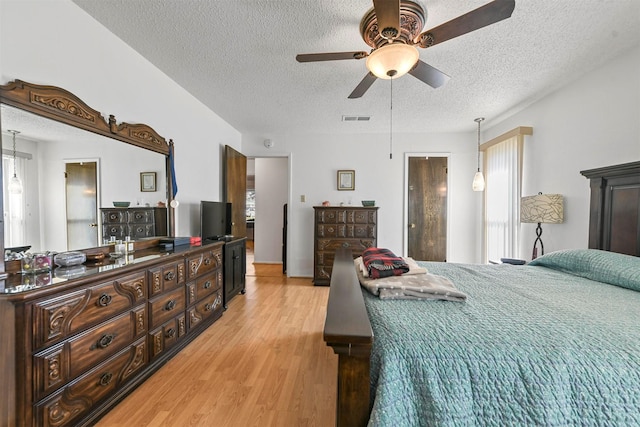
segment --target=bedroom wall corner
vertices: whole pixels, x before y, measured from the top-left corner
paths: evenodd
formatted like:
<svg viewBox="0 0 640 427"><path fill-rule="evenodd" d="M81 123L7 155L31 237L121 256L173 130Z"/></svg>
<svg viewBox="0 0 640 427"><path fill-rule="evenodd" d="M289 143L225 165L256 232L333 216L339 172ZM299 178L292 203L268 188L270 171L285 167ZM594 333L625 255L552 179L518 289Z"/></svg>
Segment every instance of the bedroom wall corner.
<svg viewBox="0 0 640 427"><path fill-rule="evenodd" d="M589 183L579 172L586 169L601 167L640 160L640 63L640 47L636 47L602 67L579 78L519 112L492 126L486 133L488 138L492 138L517 126L533 126L534 134L525 140L523 174L523 195L533 195L540 191L544 193L559 193L564 195L565 215L564 224L543 224L543 238L546 252L570 248L586 248L588 244L588 225ZM520 257L530 259L535 233L535 224L521 224Z"/></svg>

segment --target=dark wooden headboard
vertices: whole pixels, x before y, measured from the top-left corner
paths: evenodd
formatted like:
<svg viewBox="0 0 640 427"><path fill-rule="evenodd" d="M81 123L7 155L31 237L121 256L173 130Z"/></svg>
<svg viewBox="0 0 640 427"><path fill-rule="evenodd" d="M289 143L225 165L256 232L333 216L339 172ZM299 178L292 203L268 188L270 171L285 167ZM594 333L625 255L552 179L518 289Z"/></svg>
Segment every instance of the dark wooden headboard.
<svg viewBox="0 0 640 427"><path fill-rule="evenodd" d="M588 170L581 171L581 174L590 179L591 196L590 205L589 236L589 248L600 249L637 256L640 256L640 161Z"/></svg>

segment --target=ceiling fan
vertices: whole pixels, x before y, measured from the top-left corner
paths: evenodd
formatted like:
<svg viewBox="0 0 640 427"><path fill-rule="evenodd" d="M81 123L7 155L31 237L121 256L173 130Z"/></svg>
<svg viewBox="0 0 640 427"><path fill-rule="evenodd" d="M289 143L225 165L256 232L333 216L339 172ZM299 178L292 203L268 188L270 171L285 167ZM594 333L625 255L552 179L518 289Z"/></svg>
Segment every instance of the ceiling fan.
<svg viewBox="0 0 640 427"><path fill-rule="evenodd" d="M369 52L362 51L304 54L296 55L297 62L311 62L366 58L366 65L369 72L347 98L359 98L365 93L377 78L389 79L396 78L408 73L434 88L440 87L449 80L449 76L419 59L419 53L416 47L427 48L500 21L510 17L515 7L515 0L495 0L456 18L427 31L423 32L426 15L425 9L416 1L404 0L373 0L373 7L363 17L360 24L360 32L364 42L373 49Z"/></svg>

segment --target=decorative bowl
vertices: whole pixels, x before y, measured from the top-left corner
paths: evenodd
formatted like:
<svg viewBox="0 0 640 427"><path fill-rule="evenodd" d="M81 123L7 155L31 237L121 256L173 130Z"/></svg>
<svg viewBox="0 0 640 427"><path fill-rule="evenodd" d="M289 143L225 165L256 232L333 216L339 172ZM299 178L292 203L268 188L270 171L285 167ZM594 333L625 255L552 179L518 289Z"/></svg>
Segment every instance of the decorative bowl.
<svg viewBox="0 0 640 427"><path fill-rule="evenodd" d="M114 207L116 207L125 208L130 206L130 202L126 202L118 201L119 202L114 201L113 203Z"/></svg>
<svg viewBox="0 0 640 427"><path fill-rule="evenodd" d="M361 202L363 207L371 207L375 206L375 201L373 200L362 200Z"/></svg>

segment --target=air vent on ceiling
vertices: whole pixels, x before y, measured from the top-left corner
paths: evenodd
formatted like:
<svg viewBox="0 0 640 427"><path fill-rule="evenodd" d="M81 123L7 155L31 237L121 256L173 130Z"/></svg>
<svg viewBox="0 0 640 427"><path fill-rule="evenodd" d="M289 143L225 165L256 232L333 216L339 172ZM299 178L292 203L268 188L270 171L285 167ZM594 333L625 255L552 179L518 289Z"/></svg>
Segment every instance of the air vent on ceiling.
<svg viewBox="0 0 640 427"><path fill-rule="evenodd" d="M369 121L371 117L369 116L349 116L343 115L342 117L342 121L345 122L356 122Z"/></svg>

